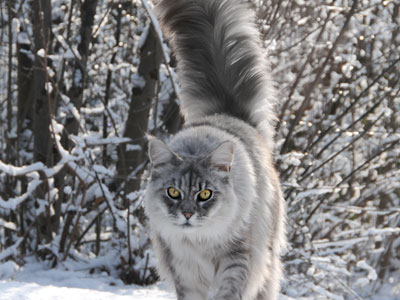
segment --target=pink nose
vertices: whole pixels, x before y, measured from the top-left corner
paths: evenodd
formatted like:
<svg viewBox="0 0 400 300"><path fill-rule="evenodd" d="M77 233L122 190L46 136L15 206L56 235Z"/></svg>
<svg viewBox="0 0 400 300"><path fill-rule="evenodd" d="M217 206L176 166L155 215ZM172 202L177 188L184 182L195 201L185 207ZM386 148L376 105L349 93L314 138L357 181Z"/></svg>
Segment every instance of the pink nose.
<svg viewBox="0 0 400 300"><path fill-rule="evenodd" d="M193 214L194 213L188 212L183 212L184 215L187 220L189 220Z"/></svg>

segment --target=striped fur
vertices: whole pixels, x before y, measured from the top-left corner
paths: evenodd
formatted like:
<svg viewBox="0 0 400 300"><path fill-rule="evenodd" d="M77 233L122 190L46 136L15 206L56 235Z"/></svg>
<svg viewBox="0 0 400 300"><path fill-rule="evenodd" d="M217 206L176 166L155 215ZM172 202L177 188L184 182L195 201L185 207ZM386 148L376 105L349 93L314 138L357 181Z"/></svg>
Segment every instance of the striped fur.
<svg viewBox="0 0 400 300"><path fill-rule="evenodd" d="M276 97L269 71L269 66L264 56L265 51L260 47L259 33L254 24L254 15L247 5L238 0L164 0L159 3L157 10L162 27L170 41L178 62L178 72L181 89L181 110L186 120L191 121L214 114L228 114L248 122L259 129L262 134L269 140L272 146L273 126L275 119L273 108Z"/></svg>
<svg viewBox="0 0 400 300"><path fill-rule="evenodd" d="M149 154L152 165L151 178L145 194L145 211L150 223L154 251L160 276L176 288L178 300L240 300L277 300L281 276L280 252L285 245L284 225L285 210L278 177L272 163L273 134L272 125L274 120L272 111L274 95L253 21L253 15L244 3L234 0L161 0L157 9L162 26L177 56L181 92L180 96L181 106L186 122L185 128L179 132L166 144L155 138L150 138ZM212 191L212 195L206 202L199 198L199 192L206 189ZM170 186L179 191L179 198L173 198L166 192Z"/></svg>

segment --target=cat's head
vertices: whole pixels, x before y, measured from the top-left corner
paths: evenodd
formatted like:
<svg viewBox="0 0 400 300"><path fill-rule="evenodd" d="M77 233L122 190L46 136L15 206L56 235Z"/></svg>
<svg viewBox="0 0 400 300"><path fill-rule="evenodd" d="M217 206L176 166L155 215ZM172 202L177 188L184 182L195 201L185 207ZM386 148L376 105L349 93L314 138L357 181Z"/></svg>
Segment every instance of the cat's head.
<svg viewBox="0 0 400 300"><path fill-rule="evenodd" d="M149 155L152 166L151 177L146 193L146 213L159 224L176 227L183 231L196 231L225 222L233 218L233 213L236 202L231 180L231 170L233 162L235 145L231 142L216 143L208 148L201 144L194 144L183 143L172 148L155 138L151 138L149 144Z"/></svg>

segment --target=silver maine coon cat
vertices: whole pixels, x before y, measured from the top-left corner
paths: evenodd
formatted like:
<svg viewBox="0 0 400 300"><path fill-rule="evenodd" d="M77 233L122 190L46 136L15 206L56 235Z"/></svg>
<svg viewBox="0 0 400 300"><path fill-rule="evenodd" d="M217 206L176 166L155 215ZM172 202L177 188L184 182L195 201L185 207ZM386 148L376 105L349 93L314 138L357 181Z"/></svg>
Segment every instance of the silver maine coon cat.
<svg viewBox="0 0 400 300"><path fill-rule="evenodd" d="M181 110L185 118L185 127L166 144L155 138L150 138L149 153L152 166L151 177L145 194L145 212L149 219L152 235L153 249L158 261L158 271L161 277L174 285L179 300L254 300L277 300L281 276L280 252L285 245L284 223L285 211L279 180L272 161L274 109L275 96L264 55L254 23L254 15L245 4L237 0L161 0L157 8L160 23L176 55L181 88L180 97Z"/></svg>

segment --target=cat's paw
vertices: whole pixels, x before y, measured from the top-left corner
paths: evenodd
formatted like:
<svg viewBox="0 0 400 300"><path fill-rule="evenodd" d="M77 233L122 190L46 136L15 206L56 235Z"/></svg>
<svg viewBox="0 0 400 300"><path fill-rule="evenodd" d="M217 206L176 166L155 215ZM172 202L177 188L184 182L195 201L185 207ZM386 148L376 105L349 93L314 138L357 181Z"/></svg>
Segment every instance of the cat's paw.
<svg viewBox="0 0 400 300"><path fill-rule="evenodd" d="M216 300L215 296L215 292L214 291L210 291L208 295L207 300Z"/></svg>

